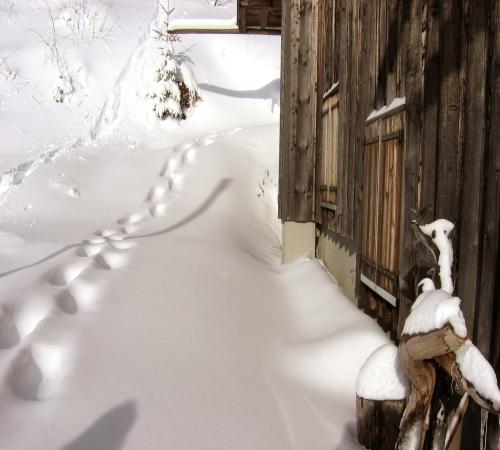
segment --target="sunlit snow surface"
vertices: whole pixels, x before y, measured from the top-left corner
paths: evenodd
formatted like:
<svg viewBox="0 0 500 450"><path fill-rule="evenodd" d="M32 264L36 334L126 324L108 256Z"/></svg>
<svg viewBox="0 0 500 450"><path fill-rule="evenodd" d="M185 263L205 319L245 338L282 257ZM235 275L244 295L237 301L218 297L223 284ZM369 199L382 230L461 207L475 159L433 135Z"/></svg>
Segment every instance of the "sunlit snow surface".
<svg viewBox="0 0 500 450"><path fill-rule="evenodd" d="M277 218L278 149L279 91L279 36L183 36L203 100L183 123L159 122L144 104L142 78L155 46L149 36L149 25L156 12L155 2L115 1L111 18L119 21L113 38L73 46L67 57L72 68L77 55L86 64L88 88L75 87L74 97L82 102L56 104L49 96L52 76L32 35L23 31L33 26L50 31L45 2L15 2L25 9L9 16L1 9L3 50L14 56L11 63L30 81L29 88L16 88L1 81L1 125L9 145L2 147L3 196L1 200L0 269L0 446L1 450L106 449L240 449L355 449L355 378L362 362L387 339L374 323L357 310L317 262L305 260L287 267L280 267L280 224ZM174 3L176 18L233 18L235 2L220 9L195 0ZM33 108L32 92L41 104Z"/></svg>

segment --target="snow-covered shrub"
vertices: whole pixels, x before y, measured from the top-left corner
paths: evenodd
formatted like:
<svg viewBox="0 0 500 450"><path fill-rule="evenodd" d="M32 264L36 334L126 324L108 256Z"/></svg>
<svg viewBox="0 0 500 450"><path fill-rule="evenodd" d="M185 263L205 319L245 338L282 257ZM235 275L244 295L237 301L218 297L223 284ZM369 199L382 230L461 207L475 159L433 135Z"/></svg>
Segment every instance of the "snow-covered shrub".
<svg viewBox="0 0 500 450"><path fill-rule="evenodd" d="M17 71L10 66L5 56L0 54L0 73L2 77L6 80L13 80L15 79L17 75Z"/></svg>
<svg viewBox="0 0 500 450"><path fill-rule="evenodd" d="M63 28L81 39L89 38L94 39L104 39L110 36L110 35L116 24L110 22L109 18L112 7L112 0L63 0L56 21L57 25Z"/></svg>
<svg viewBox="0 0 500 450"><path fill-rule="evenodd" d="M46 61L48 61L57 72L58 77L52 92L54 100L60 103L64 101L67 96L73 91L73 87L65 51L59 47L57 39L55 23L52 11L49 7L48 12L51 20L52 28L51 34L47 36L42 35L39 31L33 29L29 30L33 32L40 38L40 41L46 49Z"/></svg>
<svg viewBox="0 0 500 450"><path fill-rule="evenodd" d="M154 37L160 44L158 49L159 53L158 62L154 69L152 86L147 94L152 101L154 114L159 118L163 119L167 118L182 119L186 118L186 111L200 99L196 88L196 84L188 68L183 63L187 60L184 54L176 55L174 44L181 41L180 37L176 33L168 33L169 18L174 9L170 9L168 2L166 7L160 4L160 14L163 13L163 17L159 21L157 27L153 29Z"/></svg>
<svg viewBox="0 0 500 450"><path fill-rule="evenodd" d="M0 16L4 16L8 18L12 15L15 6L13 1L9 0L0 0Z"/></svg>
<svg viewBox="0 0 500 450"><path fill-rule="evenodd" d="M52 90L52 94L55 101L61 104L67 96L73 92L73 87L70 78L64 77L59 77L59 78Z"/></svg>

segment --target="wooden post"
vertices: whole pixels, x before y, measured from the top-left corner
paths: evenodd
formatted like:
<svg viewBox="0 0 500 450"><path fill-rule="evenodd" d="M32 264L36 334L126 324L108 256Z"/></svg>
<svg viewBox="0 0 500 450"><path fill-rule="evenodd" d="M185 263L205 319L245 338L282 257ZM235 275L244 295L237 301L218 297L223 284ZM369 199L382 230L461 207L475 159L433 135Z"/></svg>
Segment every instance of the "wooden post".
<svg viewBox="0 0 500 450"><path fill-rule="evenodd" d="M393 450L399 433L399 425L405 406L406 400L392 400L378 401L365 399L357 396L356 401L358 441L369 450Z"/></svg>

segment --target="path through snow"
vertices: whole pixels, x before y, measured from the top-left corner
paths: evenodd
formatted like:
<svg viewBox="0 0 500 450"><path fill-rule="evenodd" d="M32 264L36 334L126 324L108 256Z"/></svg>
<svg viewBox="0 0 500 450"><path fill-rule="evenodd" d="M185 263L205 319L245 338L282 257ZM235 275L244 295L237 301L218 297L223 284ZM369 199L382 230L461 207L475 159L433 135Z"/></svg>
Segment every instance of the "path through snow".
<svg viewBox="0 0 500 450"><path fill-rule="evenodd" d="M116 40L74 44L67 55L86 61L89 81L74 97L81 102L73 111L43 97L50 73L40 61L40 51L16 29L48 18L45 3L9 16L8 35L14 37L7 47L21 59L16 60L25 77L33 76L33 91L41 103L34 112L28 90L19 93L24 102L5 101L0 105L8 118L3 127L12 131L9 150L3 155L0 188L0 449L5 450L154 450L163 449L288 450L359 449L355 436L355 378L366 357L387 340L375 323L354 307L319 263L308 259L281 267L280 226L277 216L279 110L276 106L279 70L279 38L264 36L187 36L183 39L196 79L208 89L201 91L203 99L186 121L178 125L149 118L140 93L154 45L146 29L155 3L129 0L114 11L127 33L116 30ZM104 127L95 140L81 140L75 145L63 145L86 135L107 92L119 107L109 110L111 128ZM213 8L202 0L175 2L178 19L193 13L222 18L235 16L231 8ZM22 133L28 123L34 131L28 136ZM117 73L123 75L112 90Z"/></svg>
<svg viewBox="0 0 500 450"><path fill-rule="evenodd" d="M44 262L41 277L23 294L24 300L3 314L0 368L4 382L1 389L0 436L9 436L3 449L99 448L95 442L109 442L108 448L243 449L356 449L354 422L354 379L363 360L386 339L373 322L354 308L318 262L307 260L283 268L268 263L280 254L268 250L277 244L272 230L265 225L254 180L252 161L266 161L265 155L276 143L276 126L199 139L168 151L141 204L57 258ZM33 403L34 398L49 398L45 402ZM30 434L20 432L29 422Z"/></svg>

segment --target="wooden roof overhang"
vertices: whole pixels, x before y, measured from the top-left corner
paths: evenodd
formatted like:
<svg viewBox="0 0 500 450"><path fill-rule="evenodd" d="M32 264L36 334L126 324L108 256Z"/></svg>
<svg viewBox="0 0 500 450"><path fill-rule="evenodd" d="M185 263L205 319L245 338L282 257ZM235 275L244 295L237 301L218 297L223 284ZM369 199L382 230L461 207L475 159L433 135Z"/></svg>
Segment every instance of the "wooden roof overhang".
<svg viewBox="0 0 500 450"><path fill-rule="evenodd" d="M261 34L281 34L281 28L282 6L282 0L238 0L237 5L237 20L240 33Z"/></svg>
<svg viewBox="0 0 500 450"><path fill-rule="evenodd" d="M281 34L282 0L237 0L237 12L236 23L229 21L222 21L216 25L207 20L206 24L198 24L194 25L183 21L174 21L174 25L169 28L169 32L180 34Z"/></svg>

